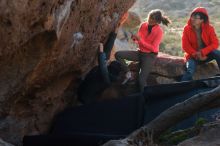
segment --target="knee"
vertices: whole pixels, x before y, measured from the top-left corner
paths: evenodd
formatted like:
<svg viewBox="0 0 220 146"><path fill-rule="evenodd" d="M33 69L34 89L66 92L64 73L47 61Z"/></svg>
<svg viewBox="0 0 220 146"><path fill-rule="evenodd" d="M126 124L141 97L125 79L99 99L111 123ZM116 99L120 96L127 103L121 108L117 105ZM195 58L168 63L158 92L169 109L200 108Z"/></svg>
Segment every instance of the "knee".
<svg viewBox="0 0 220 146"><path fill-rule="evenodd" d="M220 57L220 51L216 49L216 50L211 51L209 54L215 56Z"/></svg>

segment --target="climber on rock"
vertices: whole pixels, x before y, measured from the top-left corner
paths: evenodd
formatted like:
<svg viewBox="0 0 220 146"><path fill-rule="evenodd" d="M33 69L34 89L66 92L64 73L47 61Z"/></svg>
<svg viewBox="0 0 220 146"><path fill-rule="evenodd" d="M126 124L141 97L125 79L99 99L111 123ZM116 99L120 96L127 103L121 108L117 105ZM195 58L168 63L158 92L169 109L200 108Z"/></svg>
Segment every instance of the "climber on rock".
<svg viewBox="0 0 220 146"><path fill-rule="evenodd" d="M83 103L90 103L94 101L96 101L97 96L102 93L103 89L104 90L111 85L111 81L116 80L117 76L118 76L120 71L121 71L120 65L118 62L114 61L115 62L110 62L110 58L112 50L117 34L119 27L124 23L128 16L128 13L125 13L121 18L114 31L109 34L108 40L104 43L100 42L99 45L98 62L98 66L94 67L86 76L85 78L80 85L78 90L78 94L79 100Z"/></svg>

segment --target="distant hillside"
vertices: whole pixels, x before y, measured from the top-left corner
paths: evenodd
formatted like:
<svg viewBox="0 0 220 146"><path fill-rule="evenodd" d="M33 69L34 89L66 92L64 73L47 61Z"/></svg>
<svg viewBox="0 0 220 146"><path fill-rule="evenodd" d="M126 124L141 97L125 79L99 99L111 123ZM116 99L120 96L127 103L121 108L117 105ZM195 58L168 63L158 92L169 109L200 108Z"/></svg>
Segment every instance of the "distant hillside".
<svg viewBox="0 0 220 146"><path fill-rule="evenodd" d="M169 15L173 17L183 17L188 16L188 15L191 11L193 9L196 7L201 6L207 8L207 11L208 9L210 15L218 15L220 10L219 9L220 5L220 1L218 0L137 0L137 1L133 7L132 6L132 11L134 11L144 18L150 10L158 8L163 10Z"/></svg>

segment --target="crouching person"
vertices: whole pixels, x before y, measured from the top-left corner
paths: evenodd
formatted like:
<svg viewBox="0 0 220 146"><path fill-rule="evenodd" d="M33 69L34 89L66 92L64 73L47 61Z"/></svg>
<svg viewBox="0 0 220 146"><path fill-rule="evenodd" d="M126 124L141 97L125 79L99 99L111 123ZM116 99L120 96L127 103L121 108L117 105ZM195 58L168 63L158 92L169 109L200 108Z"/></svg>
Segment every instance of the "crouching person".
<svg viewBox="0 0 220 146"><path fill-rule="evenodd" d="M182 78L182 81L192 80L192 78L195 72L197 64L201 64L206 63L212 60L216 60L217 63L220 69L220 51L218 50L217 49L219 45L217 36L216 35L214 27L210 25L209 21L209 17L206 9L202 7L198 7L193 10L188 21L188 22L184 28L182 38L182 46L184 53L185 51L186 67L186 71Z"/></svg>

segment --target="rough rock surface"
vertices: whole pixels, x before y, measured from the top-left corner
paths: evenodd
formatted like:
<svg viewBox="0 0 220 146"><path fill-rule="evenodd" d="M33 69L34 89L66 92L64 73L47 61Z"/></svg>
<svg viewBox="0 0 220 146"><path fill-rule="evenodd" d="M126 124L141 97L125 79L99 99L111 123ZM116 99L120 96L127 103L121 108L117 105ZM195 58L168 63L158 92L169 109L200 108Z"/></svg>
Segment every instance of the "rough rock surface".
<svg viewBox="0 0 220 146"><path fill-rule="evenodd" d="M13 146L13 145L8 143L4 141L0 138L0 146Z"/></svg>
<svg viewBox="0 0 220 146"><path fill-rule="evenodd" d="M152 70L150 75L148 79L148 85L158 84L162 84L175 82L180 81L182 75L184 74L185 70L185 62L183 57L173 56L167 54L161 53L159 53L159 54ZM192 77L196 80L197 79L202 79L210 77L220 73L220 72L216 63L215 61L204 64L198 66L195 75ZM137 64L131 64L130 66L132 71L137 72Z"/></svg>
<svg viewBox="0 0 220 146"><path fill-rule="evenodd" d="M109 34L115 28L120 17L131 7L135 0L46 0L1 0L0 3L0 136L3 140L17 145L21 144L22 137L27 134L36 134L46 132L54 115L67 106L77 105L76 96L75 96L79 81L96 63L98 43L106 41ZM160 58L157 62L151 75L161 75L155 79L158 83L171 82L183 72L184 67L182 58L166 59ZM207 68L203 69L204 73L211 71L216 71L216 65L208 69L209 65ZM175 64L173 72L172 61L176 63L179 59L181 64ZM206 75L210 76L211 72Z"/></svg>
<svg viewBox="0 0 220 146"><path fill-rule="evenodd" d="M180 81L180 80L182 76L185 71L185 62L183 57L173 56L167 54L161 53L159 53L157 59L151 72L146 82L147 82L148 85L167 84ZM129 65L129 66L135 79L126 85L121 85L122 82L124 78L123 72L120 76L118 81L114 83L101 94L99 98L102 99L119 98L137 92L137 76L138 72L137 63L133 62ZM216 63L217 62L211 62L206 64L200 65L198 66L195 74L193 78L196 80L197 79L203 79L214 76L220 72Z"/></svg>
<svg viewBox="0 0 220 146"><path fill-rule="evenodd" d="M115 45L114 43L115 49L116 51L121 50L133 50L137 48L137 46L133 41L131 38L131 32L134 33L136 32L138 28L141 23L141 19L139 15L137 13L130 11L129 10L128 16L126 20L122 26L119 30L117 34L117 39L115 41Z"/></svg>
<svg viewBox="0 0 220 146"><path fill-rule="evenodd" d="M173 81L178 81L185 71L185 65L184 58L182 57L173 56L161 53L158 55L158 59L156 61L152 71L152 74L156 74L158 76L156 77L157 83L170 83ZM210 77L220 73L220 72L216 63L217 62L208 62L210 63L200 65L198 66L195 74L193 78L196 79L202 79ZM168 80L171 79L170 81ZM162 79L163 78L165 79Z"/></svg>
<svg viewBox="0 0 220 146"><path fill-rule="evenodd" d="M6 141L18 145L20 144L23 135L41 133L47 131L51 120L55 113L61 110L69 104L74 105L76 98L75 94L79 83L79 79L95 65L96 61L98 42L106 40L108 35L116 26L121 16L131 7L135 0L79 0L10 0L0 0L0 82L0 137Z"/></svg>
<svg viewBox="0 0 220 146"><path fill-rule="evenodd" d="M219 121L215 123L211 123L205 126L202 130L198 136L194 137L183 142L177 145L180 146L219 146L220 144L220 123Z"/></svg>

